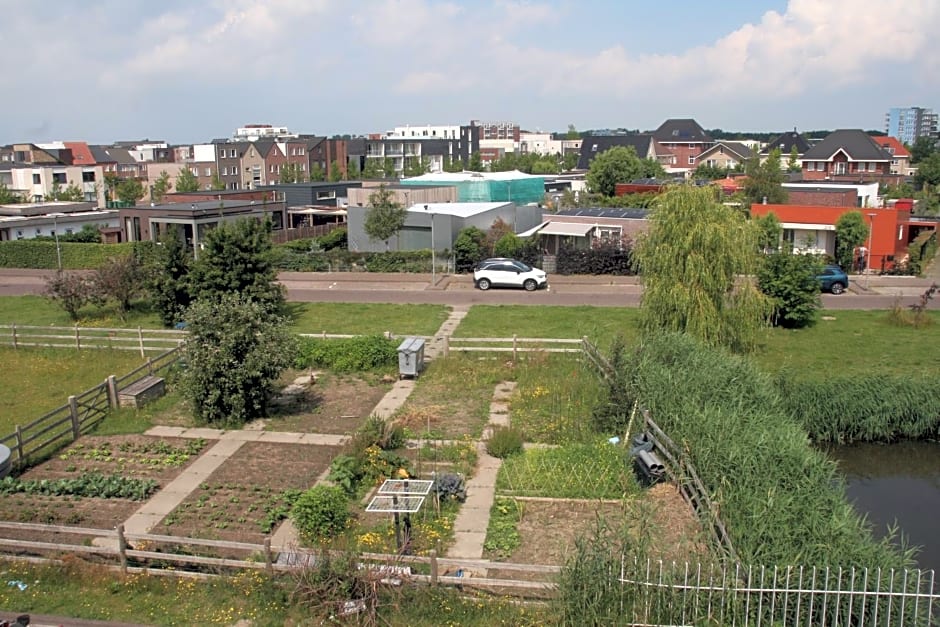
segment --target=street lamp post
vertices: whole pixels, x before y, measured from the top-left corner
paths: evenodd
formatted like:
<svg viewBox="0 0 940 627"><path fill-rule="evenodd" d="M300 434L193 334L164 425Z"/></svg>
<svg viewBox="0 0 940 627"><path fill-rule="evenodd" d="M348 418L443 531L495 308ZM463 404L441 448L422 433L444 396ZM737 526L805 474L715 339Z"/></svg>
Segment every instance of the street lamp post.
<svg viewBox="0 0 940 627"><path fill-rule="evenodd" d="M872 248L874 224L874 219L877 214L873 212L867 214L870 219L869 244L865 263L866 279L866 291L869 287L870 279L870 268L872 255L873 251Z"/></svg>
<svg viewBox="0 0 940 627"><path fill-rule="evenodd" d="M52 213L50 217L53 217L54 222L54 226L53 233L55 241L57 258L57 268L60 272L62 269L61 251L58 234L57 223L57 218L65 214L57 213Z"/></svg>
<svg viewBox="0 0 940 627"><path fill-rule="evenodd" d="M435 263L434 230L434 212L429 212L430 217L431 231L431 253L432 287L435 283L436 275ZM429 211L429 205L425 204L424 207L425 211Z"/></svg>

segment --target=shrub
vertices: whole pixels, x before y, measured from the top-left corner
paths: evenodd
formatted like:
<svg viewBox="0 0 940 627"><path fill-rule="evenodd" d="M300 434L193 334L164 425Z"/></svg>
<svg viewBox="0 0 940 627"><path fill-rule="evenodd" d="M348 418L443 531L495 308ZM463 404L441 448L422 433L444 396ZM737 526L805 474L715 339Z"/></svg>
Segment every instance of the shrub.
<svg viewBox="0 0 940 627"><path fill-rule="evenodd" d="M494 457L501 458L505 458L523 451L523 436L520 430L511 427L499 426L492 430L490 438L486 442L486 449L488 453Z"/></svg>
<svg viewBox="0 0 940 627"><path fill-rule="evenodd" d="M46 280L44 295L50 300L60 305L74 322L78 320L78 310L92 299L94 287L90 281L81 275L59 271L53 276Z"/></svg>
<svg viewBox="0 0 940 627"><path fill-rule="evenodd" d="M816 278L821 269L821 264L816 257L809 255L792 254L786 251L765 255L757 271L758 286L762 293L771 298L773 303L772 324L786 328L801 328L811 326L816 322L817 313L821 306L819 282Z"/></svg>
<svg viewBox="0 0 940 627"><path fill-rule="evenodd" d="M463 229L459 232L454 242L455 272L466 272L471 271L474 265L486 256L486 233L477 227L470 226Z"/></svg>
<svg viewBox="0 0 940 627"><path fill-rule="evenodd" d="M448 500L452 500L463 503L467 498L465 481L463 477L456 473L446 473L436 474L434 478L433 489L439 500L443 502Z"/></svg>
<svg viewBox="0 0 940 627"><path fill-rule="evenodd" d="M347 454L342 454L335 457L331 463L328 479L342 489L348 494L353 495L357 490L359 484L363 477L363 472L360 464L360 460L355 456Z"/></svg>
<svg viewBox="0 0 940 627"><path fill-rule="evenodd" d="M346 495L342 489L336 486L318 485L302 493L295 503L291 512L291 519L303 538L315 542L336 537L344 531L350 519L349 505Z"/></svg>
<svg viewBox="0 0 940 627"><path fill-rule="evenodd" d="M323 250L328 251L336 249L346 250L348 241L348 234L346 226L335 229L324 235L317 238L316 242Z"/></svg>
<svg viewBox="0 0 940 627"><path fill-rule="evenodd" d="M341 340L327 340L308 337L300 338L298 353L294 361L295 368L301 369L313 367L328 368L336 372L357 372L373 370L397 363L397 345L395 341L380 335L365 335Z"/></svg>
<svg viewBox="0 0 940 627"><path fill-rule="evenodd" d="M557 258L557 273L563 275L572 275L576 274L591 275L635 275L630 246L616 241L601 241L589 248L575 248L571 246L563 246L559 251Z"/></svg>
<svg viewBox="0 0 940 627"><path fill-rule="evenodd" d="M405 429L399 424L387 421L377 416L370 416L365 423L356 433L353 438L355 449L360 450L373 446L377 446L383 450L392 450L401 448L406 444Z"/></svg>

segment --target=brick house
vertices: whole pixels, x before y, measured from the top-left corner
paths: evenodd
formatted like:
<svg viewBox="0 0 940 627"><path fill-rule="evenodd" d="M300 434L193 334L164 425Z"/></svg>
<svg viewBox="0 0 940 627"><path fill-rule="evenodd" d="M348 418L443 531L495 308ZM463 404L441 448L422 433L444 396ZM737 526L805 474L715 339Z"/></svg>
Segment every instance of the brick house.
<svg viewBox="0 0 940 627"><path fill-rule="evenodd" d="M696 158L715 143L711 136L693 119L668 119L652 133L654 139L675 156L673 167L683 169L694 169Z"/></svg>
<svg viewBox="0 0 940 627"><path fill-rule="evenodd" d="M802 176L804 180L863 181L875 181L896 184L900 176L890 174L892 157L871 137L860 129L843 129L834 131L804 154L802 162Z"/></svg>
<svg viewBox="0 0 940 627"><path fill-rule="evenodd" d="M912 172L910 163L911 157L910 153L901 141L894 137L888 136L872 136L873 140L889 154L891 158L890 173L906 176L910 176Z"/></svg>
<svg viewBox="0 0 940 627"><path fill-rule="evenodd" d="M583 139L577 170L588 170L594 157L614 147L622 146L627 147L632 147L641 159L651 159L657 161L666 168L675 166L675 158L672 152L655 140L651 134L645 133L633 133L624 135L589 136Z"/></svg>

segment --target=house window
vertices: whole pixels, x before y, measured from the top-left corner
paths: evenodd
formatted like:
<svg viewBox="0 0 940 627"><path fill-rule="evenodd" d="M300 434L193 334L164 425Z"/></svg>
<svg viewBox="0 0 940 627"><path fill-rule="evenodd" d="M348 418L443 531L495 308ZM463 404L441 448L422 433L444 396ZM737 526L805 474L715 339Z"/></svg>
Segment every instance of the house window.
<svg viewBox="0 0 940 627"><path fill-rule="evenodd" d="M41 184L41 179L40 174L36 173L35 172L32 176L32 180L34 185L38 185Z"/></svg>
<svg viewBox="0 0 940 627"><path fill-rule="evenodd" d="M869 172L875 172L877 169L877 164L874 162L870 162L869 165Z"/></svg>
<svg viewBox="0 0 940 627"><path fill-rule="evenodd" d="M68 228L65 229L65 231L67 235L71 235L73 232L73 228L68 227Z"/></svg>
<svg viewBox="0 0 940 627"><path fill-rule="evenodd" d="M205 167L203 173L204 171L204 176L208 177L212 175L211 168L207 167Z"/></svg>
<svg viewBox="0 0 940 627"><path fill-rule="evenodd" d="M695 157L693 156L689 156L688 159L688 164L693 166Z"/></svg>
<svg viewBox="0 0 940 627"><path fill-rule="evenodd" d="M300 171L305 172L306 170L306 163L301 163L300 166Z"/></svg>
<svg viewBox="0 0 940 627"><path fill-rule="evenodd" d="M321 200L334 199L336 198L336 190L331 190L329 191L317 191L317 200Z"/></svg>
<svg viewBox="0 0 940 627"><path fill-rule="evenodd" d="M221 175L226 176L228 173L228 168L226 167L222 167L221 170Z"/></svg>
<svg viewBox="0 0 940 627"><path fill-rule="evenodd" d="M84 183L93 182L96 180L94 171L83 171L82 176L82 180Z"/></svg>
<svg viewBox="0 0 940 627"><path fill-rule="evenodd" d="M65 172L59 173L53 173L52 177L53 183L67 184L67 178Z"/></svg>
<svg viewBox="0 0 940 627"><path fill-rule="evenodd" d="M273 173L275 172L275 168L274 164L271 164L270 167L270 172Z"/></svg>
<svg viewBox="0 0 940 627"><path fill-rule="evenodd" d="M834 165L834 174L839 175L846 175L846 162L836 162Z"/></svg>
<svg viewBox="0 0 940 627"><path fill-rule="evenodd" d="M236 156L236 151L235 149L231 149L230 152L230 158L235 158Z"/></svg>
<svg viewBox="0 0 940 627"><path fill-rule="evenodd" d="M807 171L815 171L816 167L815 166L815 162L807 162Z"/></svg>
<svg viewBox="0 0 940 627"><path fill-rule="evenodd" d="M95 192L85 192L84 195L84 200L87 202L92 202L96 201L96 196Z"/></svg>
<svg viewBox="0 0 940 627"><path fill-rule="evenodd" d="M17 239L22 239L24 235L22 230L17 230Z"/></svg>
<svg viewBox="0 0 940 627"><path fill-rule="evenodd" d="M688 146L689 149L694 149L696 147L695 144L691 143L689 143Z"/></svg>

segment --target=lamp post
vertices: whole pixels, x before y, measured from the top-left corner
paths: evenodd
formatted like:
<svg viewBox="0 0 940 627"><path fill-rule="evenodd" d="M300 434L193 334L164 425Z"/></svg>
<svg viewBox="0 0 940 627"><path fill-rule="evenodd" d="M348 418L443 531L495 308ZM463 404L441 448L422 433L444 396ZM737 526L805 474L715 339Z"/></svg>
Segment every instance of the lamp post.
<svg viewBox="0 0 940 627"><path fill-rule="evenodd" d="M50 214L54 221L54 226L53 233L55 240L57 259L57 268L60 272L62 269L61 250L58 235L57 222L57 218L66 215L61 213L53 213Z"/></svg>
<svg viewBox="0 0 940 627"><path fill-rule="evenodd" d="M430 217L431 231L431 259L432 281L431 280L432 287L435 283L436 274L435 265L435 258L434 235L434 212L429 212ZM429 205L425 204L424 207L425 211L429 211Z"/></svg>
<svg viewBox="0 0 940 627"><path fill-rule="evenodd" d="M867 213L867 214L870 219L870 226L869 239L868 252L865 263L866 279L866 291L869 287L870 279L870 264L873 252L872 248L874 224L874 219L877 214L873 212Z"/></svg>

